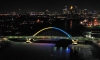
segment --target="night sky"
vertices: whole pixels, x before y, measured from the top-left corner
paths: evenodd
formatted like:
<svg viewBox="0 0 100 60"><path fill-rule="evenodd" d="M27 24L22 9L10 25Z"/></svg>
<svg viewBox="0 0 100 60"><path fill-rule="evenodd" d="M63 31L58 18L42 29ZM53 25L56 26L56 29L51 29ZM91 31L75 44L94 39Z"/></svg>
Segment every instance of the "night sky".
<svg viewBox="0 0 100 60"><path fill-rule="evenodd" d="M100 10L100 0L0 0L0 12L6 12L4 11L10 12L14 11L17 12L20 8L21 10L22 11L31 12L29 11L40 12L38 11L43 12L48 9L49 11L53 12L62 10L65 6L68 6L69 9L69 6L73 5L74 6L78 6L79 9L85 9L85 8L92 11L95 10Z"/></svg>

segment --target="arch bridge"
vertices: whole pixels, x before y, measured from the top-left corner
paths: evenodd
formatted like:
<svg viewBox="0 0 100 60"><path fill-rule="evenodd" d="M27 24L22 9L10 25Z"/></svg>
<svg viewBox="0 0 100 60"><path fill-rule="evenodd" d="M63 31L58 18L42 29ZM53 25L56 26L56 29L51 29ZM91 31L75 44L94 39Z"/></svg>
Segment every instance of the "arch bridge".
<svg viewBox="0 0 100 60"><path fill-rule="evenodd" d="M59 28L55 27L46 27L48 28L44 28L36 32L33 36L24 37L22 37L26 39L26 42L28 42L35 41L33 42L40 41L54 41L65 40L69 40L73 42L73 40L72 36L65 31ZM20 37L15 37L20 39L22 38ZM10 36L9 38L11 38Z"/></svg>
<svg viewBox="0 0 100 60"><path fill-rule="evenodd" d="M27 40L27 42L31 40L36 41L54 41L65 40L69 40L73 42L72 40L72 36L65 31L59 28L55 27L46 27L48 28L44 28L40 30L33 35L33 37L31 37L31 38Z"/></svg>

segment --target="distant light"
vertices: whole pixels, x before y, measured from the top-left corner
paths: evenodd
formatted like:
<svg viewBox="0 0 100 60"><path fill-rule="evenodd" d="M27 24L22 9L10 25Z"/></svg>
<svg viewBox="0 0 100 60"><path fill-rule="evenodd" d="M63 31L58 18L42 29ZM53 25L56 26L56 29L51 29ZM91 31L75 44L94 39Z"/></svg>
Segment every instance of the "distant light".
<svg viewBox="0 0 100 60"><path fill-rule="evenodd" d="M80 24L83 24L83 22L80 22Z"/></svg>
<svg viewBox="0 0 100 60"><path fill-rule="evenodd" d="M19 10L21 10L20 8Z"/></svg>
<svg viewBox="0 0 100 60"><path fill-rule="evenodd" d="M98 20L95 19L94 21L96 22Z"/></svg>
<svg viewBox="0 0 100 60"><path fill-rule="evenodd" d="M12 20L14 20L13 17Z"/></svg>
<svg viewBox="0 0 100 60"><path fill-rule="evenodd" d="M95 38L93 37L92 37L90 38Z"/></svg>
<svg viewBox="0 0 100 60"><path fill-rule="evenodd" d="M46 12L49 12L49 10L46 10Z"/></svg>
<svg viewBox="0 0 100 60"><path fill-rule="evenodd" d="M38 19L37 22L38 23L41 21Z"/></svg>
<svg viewBox="0 0 100 60"><path fill-rule="evenodd" d="M86 18L84 21L85 22L87 22Z"/></svg>
<svg viewBox="0 0 100 60"><path fill-rule="evenodd" d="M72 11L73 7L73 6L71 6L70 8Z"/></svg>
<svg viewBox="0 0 100 60"><path fill-rule="evenodd" d="M83 10L88 10L86 9L85 9Z"/></svg>

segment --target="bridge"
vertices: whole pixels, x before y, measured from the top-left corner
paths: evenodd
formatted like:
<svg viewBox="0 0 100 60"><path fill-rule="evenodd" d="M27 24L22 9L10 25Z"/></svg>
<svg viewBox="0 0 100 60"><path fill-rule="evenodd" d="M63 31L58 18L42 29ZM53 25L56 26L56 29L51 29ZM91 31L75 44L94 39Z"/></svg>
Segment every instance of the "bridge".
<svg viewBox="0 0 100 60"><path fill-rule="evenodd" d="M71 39L72 38L70 34L69 34L63 30L59 28L53 27L46 27L48 28L44 28L38 31L32 36L5 36L8 38L25 38L38 39L51 39L49 38L54 39L52 38L57 39L55 38L64 39Z"/></svg>
<svg viewBox="0 0 100 60"><path fill-rule="evenodd" d="M32 36L5 36L9 39L13 39L26 40L26 42L30 42L31 40L36 41L40 41L38 40L44 41L42 40L47 41L56 41L65 39L68 40L72 40L70 41L75 42L77 38L78 40L80 38L80 40L84 38L81 37L73 37L65 31L59 28L55 27L46 27L48 28L44 28L38 31Z"/></svg>

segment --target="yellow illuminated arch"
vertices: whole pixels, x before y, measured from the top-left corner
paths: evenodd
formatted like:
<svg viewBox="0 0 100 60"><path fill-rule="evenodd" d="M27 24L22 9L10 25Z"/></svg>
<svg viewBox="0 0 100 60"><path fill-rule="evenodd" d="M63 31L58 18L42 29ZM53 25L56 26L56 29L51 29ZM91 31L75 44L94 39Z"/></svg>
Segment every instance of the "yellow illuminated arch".
<svg viewBox="0 0 100 60"><path fill-rule="evenodd" d="M38 32L33 35L33 37L37 35L39 33L45 30L50 29L53 27L48 27L43 29L42 29L38 31Z"/></svg>

